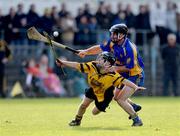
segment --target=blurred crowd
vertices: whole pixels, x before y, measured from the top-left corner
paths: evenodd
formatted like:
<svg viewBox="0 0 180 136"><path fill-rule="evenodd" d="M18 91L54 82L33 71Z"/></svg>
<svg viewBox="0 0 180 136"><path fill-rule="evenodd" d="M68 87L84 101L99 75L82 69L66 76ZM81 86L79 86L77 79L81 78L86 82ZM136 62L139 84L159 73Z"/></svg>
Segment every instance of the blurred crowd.
<svg viewBox="0 0 180 136"><path fill-rule="evenodd" d="M49 65L49 61L48 57L46 53L43 53L40 58L36 61L33 57L23 63L23 71L26 78L25 84L23 85L24 89L24 92L27 97L73 97L77 96L81 97L85 88L87 87L87 84L84 77L75 71L65 68L63 68L64 74L61 69L57 68L58 69L52 69ZM64 57L62 57L62 59L67 59ZM67 74L68 71L68 76Z"/></svg>
<svg viewBox="0 0 180 136"><path fill-rule="evenodd" d="M107 38L109 34L107 30L113 25L120 23L125 23L130 28L130 32L136 30L136 44L140 45L143 44L142 37L142 31L144 30L148 32L147 35L148 38L152 38L155 34L159 34L161 44L164 44L166 41L167 34L171 32L175 33L177 36L177 41L180 42L180 13L176 12L178 8L176 3L169 1L166 4L166 8L162 8L160 1L155 1L153 6L146 4L139 5L139 11L135 14L132 8L131 4L124 5L123 3L118 3L116 11L112 10L112 5L101 1L96 11L92 11L90 6L87 2L83 7L79 7L76 16L72 16L70 9L67 9L65 3L61 3L60 9L58 6L49 7L44 9L44 13L41 17L36 11L36 5L34 4L30 5L29 11L26 14L24 11L24 4L20 3L15 7L10 7L8 15L3 15L0 9L0 27L1 34L8 43L19 44L37 44L33 41L27 41L25 32L29 27L34 26L39 29L47 32L51 35L53 30L58 30L61 34L55 39L65 44L82 45L94 44Z"/></svg>
<svg viewBox="0 0 180 136"><path fill-rule="evenodd" d="M112 9L112 5L101 1L98 6L97 10L93 11L91 7L87 2L84 6L79 8L76 16L73 16L70 9L67 9L65 3L61 3L60 8L56 6L46 8L42 16L36 12L36 5L34 4L30 5L29 10L26 14L24 11L24 6L21 2L15 7L11 7L7 15L3 15L0 8L0 37L4 42L0 42L0 69L1 67L0 75L0 96L4 97L8 94L3 93L3 82L5 66L10 55L10 51L5 44L19 47L15 45L35 45L39 42L31 40L28 40L26 34L27 29L33 26L35 26L40 32L45 31L52 35L53 31L58 31L59 33L58 37L54 37L56 41L69 45L78 46L90 45L102 42L110 37L108 29L114 24L125 23L129 29L129 35L130 39L134 32L135 36L134 42L138 45L136 46L144 45L144 38L146 41L153 39L154 35L159 36L160 46L164 69L163 81L163 95L168 97L169 93L168 89L170 81L172 81L174 96L178 96L180 92L178 92L178 72L180 52L179 48L180 40L180 14L178 11L177 3L171 1L167 1L165 9L162 4L157 0L151 5L145 4L139 5L139 9L137 13L134 12L131 4L124 5L123 3L118 3L116 10ZM41 56L32 56L33 52L24 51L19 54L25 53L27 60L23 64L23 72L26 79L23 84L24 92L27 97L41 97L48 96L53 97L66 96L70 97L82 95L84 90L87 86L84 76L75 71L67 68L63 68L66 74L64 76L62 70L55 66L50 68L51 65L48 63L53 63L52 59L48 53L36 53ZM18 55L18 52L14 51L14 55ZM27 57L27 52L29 56ZM155 58L156 62L157 58Z"/></svg>

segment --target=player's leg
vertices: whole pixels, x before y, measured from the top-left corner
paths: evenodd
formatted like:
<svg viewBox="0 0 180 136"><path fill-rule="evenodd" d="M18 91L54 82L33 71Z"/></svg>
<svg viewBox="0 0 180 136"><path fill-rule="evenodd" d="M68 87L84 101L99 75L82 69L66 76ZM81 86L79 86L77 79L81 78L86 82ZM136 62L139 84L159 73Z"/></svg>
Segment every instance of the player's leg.
<svg viewBox="0 0 180 136"><path fill-rule="evenodd" d="M129 102L128 103L128 99L134 92L134 90L126 86L124 86L120 93L119 93L117 98L119 99L117 100L118 104L129 114L132 115L136 112L133 110L133 108Z"/></svg>
<svg viewBox="0 0 180 136"><path fill-rule="evenodd" d="M0 74L0 97L5 98L6 95L5 94L3 88L3 82L4 74Z"/></svg>
<svg viewBox="0 0 180 136"><path fill-rule="evenodd" d="M134 110L132 106L128 101L128 99L134 92L135 91L131 88L127 86L124 86L120 93L119 93L117 102L124 110L125 111L128 113L133 121L132 127L133 126L142 126L143 124L141 120L138 116L136 112Z"/></svg>
<svg viewBox="0 0 180 136"><path fill-rule="evenodd" d="M128 97L127 102L132 105L133 109L137 112L141 110L141 106L135 103L129 98ZM121 89L115 88L114 95L114 100L118 101L116 100L120 99L118 97L121 91Z"/></svg>
<svg viewBox="0 0 180 136"><path fill-rule="evenodd" d="M135 103L129 98L127 100L129 104L131 104L133 108L137 113L139 111L143 108L141 106Z"/></svg>
<svg viewBox="0 0 180 136"><path fill-rule="evenodd" d="M78 109L75 119L70 122L69 125L72 126L79 126L81 123L82 118L84 113L85 113L86 109L89 105L95 98L94 93L92 88L88 88L86 89L85 90L85 96L83 100Z"/></svg>
<svg viewBox="0 0 180 136"><path fill-rule="evenodd" d="M141 73L141 74L135 76L131 76L127 79L138 85L139 86L144 86L145 75L143 70ZM132 105L133 109L137 112L141 110L142 107L141 106L137 104L132 101L130 101L132 100L128 98L128 102Z"/></svg>
<svg viewBox="0 0 180 136"><path fill-rule="evenodd" d="M164 96L168 96L169 94L168 90L169 88L169 84L171 75L169 70L165 70L167 71L163 71L167 73L164 73L164 77L163 81L164 79L163 84L163 94Z"/></svg>
<svg viewBox="0 0 180 136"><path fill-rule="evenodd" d="M175 69L175 71L172 71L172 83L173 87L172 85L173 89L174 96L178 96L179 95L178 92L178 82L177 84L178 80L178 73Z"/></svg>
<svg viewBox="0 0 180 136"><path fill-rule="evenodd" d="M94 107L92 111L92 114L95 115L99 114L101 111L96 107Z"/></svg>
<svg viewBox="0 0 180 136"><path fill-rule="evenodd" d="M93 100L94 99L92 99L85 97L84 98L82 102L79 106L77 113L74 120L73 120L68 124L71 126L79 126L81 123L82 118L87 108Z"/></svg>

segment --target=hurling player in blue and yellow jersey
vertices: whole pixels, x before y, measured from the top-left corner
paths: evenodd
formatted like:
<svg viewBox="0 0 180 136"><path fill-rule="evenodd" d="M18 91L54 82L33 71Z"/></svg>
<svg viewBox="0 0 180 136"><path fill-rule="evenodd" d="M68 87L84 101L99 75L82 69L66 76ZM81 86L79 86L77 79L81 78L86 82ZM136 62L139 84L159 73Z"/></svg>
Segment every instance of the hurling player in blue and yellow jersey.
<svg viewBox="0 0 180 136"><path fill-rule="evenodd" d="M93 55L98 54L104 51L112 52L116 58L116 66L114 66L114 69L118 72L124 77L137 84L138 85L143 86L144 84L144 65L141 57L138 52L137 47L127 38L128 30L127 26L124 24L116 24L118 25L114 25L110 28L110 32L111 34L110 39L103 43L99 45L96 45L84 50L79 50L79 54L77 54L81 57L85 57L87 55ZM118 103L128 114L133 112L134 111L138 112L141 108L142 107L138 105L133 103L130 99L127 99L128 96L133 94L133 92L130 87L125 86L120 90L122 91L118 91L121 89L116 89L114 98Z"/></svg>
<svg viewBox="0 0 180 136"><path fill-rule="evenodd" d="M139 89L145 89L144 87L140 87L128 80L121 76L119 73L112 71L112 66L113 66L115 62L115 58L111 53L107 52L103 52L97 57L96 61L84 63L73 62L69 61L64 61L59 59L56 62L58 66L64 65L65 66L77 69L81 72L86 73L88 77L88 83L90 87L90 88L86 89L85 92L85 96L82 102L79 107L77 114L74 120L73 120L68 124L71 126L78 126L81 124L81 120L86 109L94 100L95 102L95 106L92 112L94 116L101 112L105 112L106 107L107 108L113 97L113 95L114 87L121 88L122 84L131 88L134 92ZM135 111L131 113L129 113L129 114L133 120L133 126L141 126L142 122L136 113ZM134 122L134 120L138 120L138 122Z"/></svg>

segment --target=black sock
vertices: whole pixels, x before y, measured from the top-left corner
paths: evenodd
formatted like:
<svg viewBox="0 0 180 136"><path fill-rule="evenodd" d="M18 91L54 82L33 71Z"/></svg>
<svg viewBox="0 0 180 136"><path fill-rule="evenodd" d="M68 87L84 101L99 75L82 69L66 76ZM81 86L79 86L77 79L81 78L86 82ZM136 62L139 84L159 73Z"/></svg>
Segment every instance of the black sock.
<svg viewBox="0 0 180 136"><path fill-rule="evenodd" d="M82 116L76 115L75 120L80 121L82 120Z"/></svg>

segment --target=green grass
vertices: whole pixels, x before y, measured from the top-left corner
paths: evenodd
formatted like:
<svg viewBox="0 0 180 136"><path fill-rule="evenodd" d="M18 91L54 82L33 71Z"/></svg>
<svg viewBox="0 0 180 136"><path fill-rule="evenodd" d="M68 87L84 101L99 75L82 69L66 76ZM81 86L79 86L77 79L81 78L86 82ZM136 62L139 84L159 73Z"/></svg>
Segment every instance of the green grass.
<svg viewBox="0 0 180 136"><path fill-rule="evenodd" d="M139 127L131 127L131 120L126 119L128 118L126 113L113 101L110 106L110 109L107 109L107 112L94 116L91 113L93 105L89 107L89 108L84 116L82 123L80 127L69 127L68 123L74 116L76 112L78 106L81 101L80 99L66 99L62 98L56 99L12 99L0 100L0 136L180 136L180 98L160 98L162 97L151 98L137 97L132 99L143 106L142 110L139 114L142 118L145 126Z"/></svg>

